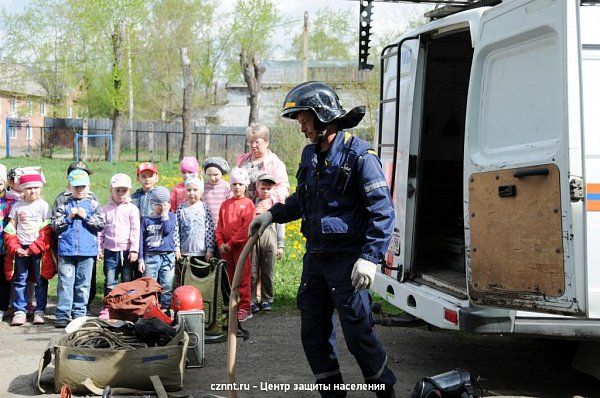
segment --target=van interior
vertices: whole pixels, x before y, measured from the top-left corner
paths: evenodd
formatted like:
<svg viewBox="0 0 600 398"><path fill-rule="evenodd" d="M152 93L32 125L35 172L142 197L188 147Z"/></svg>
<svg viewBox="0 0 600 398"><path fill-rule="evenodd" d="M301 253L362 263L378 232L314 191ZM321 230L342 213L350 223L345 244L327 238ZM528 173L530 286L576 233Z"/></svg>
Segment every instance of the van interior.
<svg viewBox="0 0 600 398"><path fill-rule="evenodd" d="M417 173L418 188L416 197L413 260L414 277L423 283L433 285L459 297L467 295L465 268L465 244L463 214L463 171L465 118L469 78L473 54L470 34L468 30L439 37L422 38L426 55L424 69L423 103Z"/></svg>

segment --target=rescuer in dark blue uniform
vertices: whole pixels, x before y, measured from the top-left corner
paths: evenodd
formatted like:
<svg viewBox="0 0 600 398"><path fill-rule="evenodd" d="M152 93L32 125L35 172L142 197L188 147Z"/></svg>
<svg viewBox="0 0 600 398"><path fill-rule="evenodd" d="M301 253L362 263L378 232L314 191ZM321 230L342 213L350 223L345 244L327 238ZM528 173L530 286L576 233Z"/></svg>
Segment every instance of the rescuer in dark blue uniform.
<svg viewBox="0 0 600 398"><path fill-rule="evenodd" d="M358 107L346 112L341 106L336 92L326 84L319 82L306 82L292 89L287 95L281 116L299 121L302 131L311 143L304 148L297 174L297 190L282 204L278 204L252 221L249 232L261 234L271 222L284 223L302 218L302 232L306 239L306 252L303 258L303 270L297 300L301 315L301 337L304 350L323 397L345 396L346 392L338 389L343 382L339 367L333 319L333 313L336 308L348 348L357 360L367 384L385 385L385 390L376 392L377 397L394 397L395 374L386 366L387 356L373 329L374 324L371 309L371 298L368 292L374 277L377 266L387 249L394 225L394 213L390 192L382 172L380 161L368 143L342 130L356 126L365 114L364 107Z"/></svg>

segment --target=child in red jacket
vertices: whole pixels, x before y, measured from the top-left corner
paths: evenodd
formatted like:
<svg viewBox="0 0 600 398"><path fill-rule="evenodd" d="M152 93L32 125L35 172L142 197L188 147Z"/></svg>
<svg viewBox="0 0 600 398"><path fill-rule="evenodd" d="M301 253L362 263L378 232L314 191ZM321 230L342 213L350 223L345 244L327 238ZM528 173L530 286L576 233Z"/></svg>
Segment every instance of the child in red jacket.
<svg viewBox="0 0 600 398"><path fill-rule="evenodd" d="M241 168L234 168L230 174L230 183L232 191L232 197L224 201L220 208L216 234L217 243L223 260L227 261L227 272L231 284L237 262L248 239L248 227L254 216L255 207L251 200L245 196L249 180L248 172ZM253 317L250 308L251 286L251 259L249 255L243 265L241 282L239 288L238 320L242 322Z"/></svg>
<svg viewBox="0 0 600 398"><path fill-rule="evenodd" d="M35 290L36 306L33 320L33 324L41 324L45 322L44 314L46 310L48 282L56 273L56 265L52 255L52 231L50 227L51 211L50 206L41 197L41 189L44 184L42 175L34 170L29 173L21 175L19 184L23 192L21 200L13 205L9 214L10 220L5 230L5 241L7 252L4 271L7 280L12 280L14 296L12 304L15 311L12 319L11 326L22 326L26 320L26 288L28 278L32 278L36 282Z"/></svg>

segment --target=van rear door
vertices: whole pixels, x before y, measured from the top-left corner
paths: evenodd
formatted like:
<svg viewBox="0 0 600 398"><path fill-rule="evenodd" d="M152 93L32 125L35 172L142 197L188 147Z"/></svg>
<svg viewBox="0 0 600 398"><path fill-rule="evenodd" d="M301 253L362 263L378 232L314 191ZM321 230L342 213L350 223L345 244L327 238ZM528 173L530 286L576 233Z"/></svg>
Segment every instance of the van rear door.
<svg viewBox="0 0 600 398"><path fill-rule="evenodd" d="M580 196L571 191L570 184L580 183L583 178L581 104L581 53L578 31L579 15L578 0L515 0L493 7L482 15L478 42L475 47L467 108L465 160L465 215L469 298L475 304L574 315L585 314L586 300L583 249L585 214Z"/></svg>
<svg viewBox="0 0 600 398"><path fill-rule="evenodd" d="M415 86L418 56L420 49L420 38L416 37L405 37L398 43L387 47L383 50L381 58L381 89L378 143L379 154L387 181L393 196L396 219L393 237L388 252L391 257L390 266L383 271L389 277L402 281L411 273L412 255L416 182L416 163L418 148L418 134L412 134L415 128L414 107Z"/></svg>

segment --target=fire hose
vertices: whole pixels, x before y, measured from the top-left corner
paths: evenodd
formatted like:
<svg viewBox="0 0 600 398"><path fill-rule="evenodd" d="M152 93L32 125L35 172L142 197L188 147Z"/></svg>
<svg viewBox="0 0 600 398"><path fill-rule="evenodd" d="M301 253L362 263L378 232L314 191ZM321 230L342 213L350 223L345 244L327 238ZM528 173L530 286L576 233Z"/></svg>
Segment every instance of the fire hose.
<svg viewBox="0 0 600 398"><path fill-rule="evenodd" d="M228 377L228 381L232 386L235 382L236 376L236 360L238 321L237 318L237 312L239 301L239 287L241 280L243 270L243 266L249 254L259 237L258 234L252 234L246 244L241 253L236 265L232 282L229 306L228 333L228 361L227 365ZM235 389L231 389L229 393L229 398L236 398L237 396Z"/></svg>

